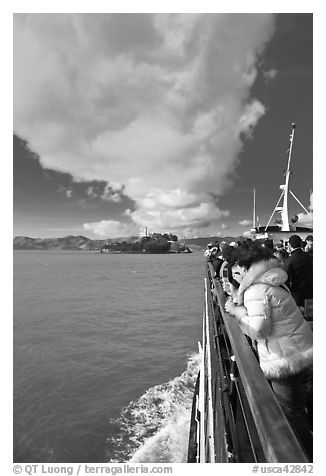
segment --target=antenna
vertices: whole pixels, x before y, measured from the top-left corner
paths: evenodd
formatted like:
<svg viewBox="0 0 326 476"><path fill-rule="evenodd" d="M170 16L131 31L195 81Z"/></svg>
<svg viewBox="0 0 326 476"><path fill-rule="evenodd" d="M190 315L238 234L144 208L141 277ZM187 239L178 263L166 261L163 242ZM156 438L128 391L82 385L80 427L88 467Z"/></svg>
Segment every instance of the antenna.
<svg viewBox="0 0 326 476"><path fill-rule="evenodd" d="M253 217L252 228L251 233L255 233L256 231L256 190L254 187L253 192Z"/></svg>
<svg viewBox="0 0 326 476"><path fill-rule="evenodd" d="M288 157L287 169L285 173L285 183L279 186L282 191L281 195L265 228L265 233L276 211L281 212L282 227L281 230L284 231L290 231L289 217L288 210L288 202L289 182L290 174L291 176L290 166L292 155L294 137L295 129L295 123L292 123L292 130L290 136L290 146L288 152L289 152ZM283 197L283 205L279 207L279 205Z"/></svg>
<svg viewBox="0 0 326 476"><path fill-rule="evenodd" d="M256 224L256 191L254 187L253 192L253 201L254 199L253 204L253 228L255 228Z"/></svg>
<svg viewBox="0 0 326 476"><path fill-rule="evenodd" d="M288 199L289 183L290 173L291 175L290 167L293 145L295 129L295 123L292 123L292 132L290 136L290 146L288 160L287 169L285 173L285 184L279 187L284 190L283 197L283 205L281 214L282 220L282 231L290 231L289 219L288 210Z"/></svg>

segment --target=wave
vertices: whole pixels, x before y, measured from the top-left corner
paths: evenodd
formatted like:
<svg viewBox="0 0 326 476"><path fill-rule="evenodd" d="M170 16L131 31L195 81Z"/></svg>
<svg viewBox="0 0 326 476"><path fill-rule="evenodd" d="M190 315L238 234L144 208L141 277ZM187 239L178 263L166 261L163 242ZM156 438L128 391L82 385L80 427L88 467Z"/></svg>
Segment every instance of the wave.
<svg viewBox="0 0 326 476"><path fill-rule="evenodd" d="M106 440L106 454L109 462L121 463L126 461L138 463L145 462L149 463L168 462L179 463L186 462L187 458L189 430L193 394L199 367L199 353L189 355L186 370L179 376L166 383L155 386L147 390L137 401L133 401L121 411L120 416L109 421L110 434Z"/></svg>

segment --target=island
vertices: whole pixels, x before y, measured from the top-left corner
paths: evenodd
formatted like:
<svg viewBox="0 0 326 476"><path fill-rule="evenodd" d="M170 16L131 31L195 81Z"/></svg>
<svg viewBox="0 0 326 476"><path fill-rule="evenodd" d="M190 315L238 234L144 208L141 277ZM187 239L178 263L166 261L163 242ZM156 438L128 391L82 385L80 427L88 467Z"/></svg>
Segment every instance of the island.
<svg viewBox="0 0 326 476"><path fill-rule="evenodd" d="M115 239L97 240L93 240L81 235L76 236L70 235L60 238L33 238L25 236L14 236L13 245L14 250L76 250L80 251L87 250L97 250L101 253L192 253L191 249L185 244L185 241L179 241L176 235L169 233L165 233L161 234L157 233L147 234L144 236L134 236L127 238L124 237Z"/></svg>

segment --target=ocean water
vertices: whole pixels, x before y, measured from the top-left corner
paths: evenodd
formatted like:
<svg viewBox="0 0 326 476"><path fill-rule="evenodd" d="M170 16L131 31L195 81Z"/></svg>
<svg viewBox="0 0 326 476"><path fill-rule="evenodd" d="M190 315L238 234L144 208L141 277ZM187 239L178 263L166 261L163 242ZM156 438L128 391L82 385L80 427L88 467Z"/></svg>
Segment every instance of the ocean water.
<svg viewBox="0 0 326 476"><path fill-rule="evenodd" d="M198 369L198 341L201 337L204 277L204 261L201 253L169 255L113 255L84 251L14 251L14 462L186 462L192 394Z"/></svg>

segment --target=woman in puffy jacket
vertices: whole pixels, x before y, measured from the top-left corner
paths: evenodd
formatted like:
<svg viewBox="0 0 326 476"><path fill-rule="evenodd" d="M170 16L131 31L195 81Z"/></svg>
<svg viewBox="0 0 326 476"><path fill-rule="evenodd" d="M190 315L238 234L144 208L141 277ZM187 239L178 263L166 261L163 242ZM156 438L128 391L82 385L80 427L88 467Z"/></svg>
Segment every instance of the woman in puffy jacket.
<svg viewBox="0 0 326 476"><path fill-rule="evenodd" d="M245 334L257 341L257 348L261 369L270 382L274 392L282 408L308 455L312 459L313 446L312 441L312 397L313 363L312 331L307 321L305 321L290 292L286 285L287 275L285 271L278 267L269 250L254 243L249 249L238 248L238 260L234 272L241 275L241 283L235 300L236 304L230 299L225 304L226 311L237 318L241 329Z"/></svg>

